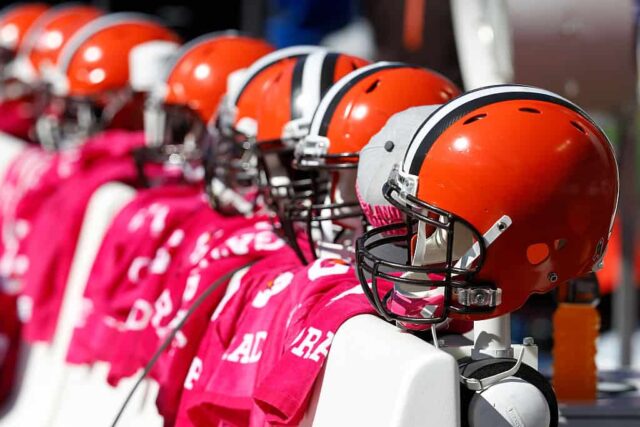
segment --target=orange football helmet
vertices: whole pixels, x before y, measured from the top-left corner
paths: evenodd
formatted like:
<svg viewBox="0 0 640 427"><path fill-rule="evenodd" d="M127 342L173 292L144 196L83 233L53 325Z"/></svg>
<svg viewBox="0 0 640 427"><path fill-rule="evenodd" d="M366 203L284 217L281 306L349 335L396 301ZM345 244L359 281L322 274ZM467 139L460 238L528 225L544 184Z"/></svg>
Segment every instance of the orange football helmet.
<svg viewBox="0 0 640 427"><path fill-rule="evenodd" d="M259 184L267 204L279 220L276 229L282 231L290 244L298 254L303 262L307 261L297 242L296 233L290 221L290 209L312 199L315 205L324 202L329 183L315 171L293 169L293 156L295 150L308 134L316 109L325 95L333 89L335 83L345 76L369 64L369 61L350 55L327 51L320 51L288 63L276 74L271 76L260 99L257 114L257 133L255 146L258 154L261 177Z"/></svg>
<svg viewBox="0 0 640 427"><path fill-rule="evenodd" d="M47 11L48 7L46 4L38 3L32 3L30 4L18 4L6 7L0 11L0 71L13 60L21 47L27 33L39 17Z"/></svg>
<svg viewBox="0 0 640 427"><path fill-rule="evenodd" d="M285 64L322 49L315 46L295 46L275 51L262 57L246 69L236 71L230 75L226 94L223 98L211 128L213 143L206 162L205 177L209 199L212 207L222 212L246 211L247 206L243 199L243 193L247 190L253 188L257 182L257 159L253 143L256 137L257 129L256 115L264 91L273 76L277 75Z"/></svg>
<svg viewBox="0 0 640 427"><path fill-rule="evenodd" d="M145 109L145 131L147 148L140 153L143 161L178 163L185 166L193 161L200 165L202 158L202 152L208 139L207 124L215 114L221 99L226 91L228 75L236 70L246 68L261 57L275 49L264 41L229 32L227 33L214 33L202 36L185 45L175 54L173 63L169 64L166 78L152 93Z"/></svg>
<svg viewBox="0 0 640 427"><path fill-rule="evenodd" d="M373 228L357 241L358 274L365 293L381 315L400 324L425 324L443 322L447 317L474 320L488 318L512 312L522 306L531 294L548 292L559 284L599 268L609 239L618 198L618 173L614 152L605 134L584 111L569 101L551 92L526 86L504 85L474 90L451 101L426 117L403 152L396 152L394 141L384 147L365 159L366 168L360 167L358 181L372 179L374 165L394 164L392 172L382 189L386 201L404 214L406 222Z"/></svg>
<svg viewBox="0 0 640 427"><path fill-rule="evenodd" d="M315 190L323 188L322 182L327 182L329 187L323 200L314 195L315 201L305 196L304 192L311 193L308 189L301 186L302 192L295 190L286 215L291 230L304 229L308 235L313 255L317 258L319 249L353 257L355 249L355 238L361 234L365 224L356 193L356 172L360 151L383 126L392 115L411 107L422 105L442 104L460 93L459 89L446 78L430 70L395 62L379 62L360 69L349 74L333 86L323 98L313 116L308 134L296 148L294 168L303 171L314 172L313 176L317 181L310 186Z"/></svg>
<svg viewBox="0 0 640 427"><path fill-rule="evenodd" d="M77 30L103 14L101 10L91 6L68 4L64 4L49 9L46 13L42 14L32 27L25 37L25 41L19 52L18 60L14 72L15 77L30 84L43 77L46 79L47 75L57 64L59 55L65 45Z"/></svg>
<svg viewBox="0 0 640 427"><path fill-rule="evenodd" d="M114 13L97 18L83 26L73 34L60 53L55 72L49 72L54 98L50 104L48 112L40 118L37 124L38 136L43 145L55 148L70 144L76 144L98 131L107 127L129 129L142 129L143 95L136 96L129 88L129 53L135 47L150 41L178 41L178 37L169 29L146 15L133 13Z"/></svg>

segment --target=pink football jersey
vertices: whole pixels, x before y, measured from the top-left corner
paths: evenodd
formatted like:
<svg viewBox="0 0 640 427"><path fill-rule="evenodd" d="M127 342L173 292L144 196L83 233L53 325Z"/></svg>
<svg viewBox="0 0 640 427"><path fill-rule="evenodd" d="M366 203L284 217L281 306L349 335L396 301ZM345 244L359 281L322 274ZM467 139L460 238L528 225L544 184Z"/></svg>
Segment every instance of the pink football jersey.
<svg viewBox="0 0 640 427"><path fill-rule="evenodd" d="M246 222L244 226L229 227L224 240L217 244L206 245L207 239L199 239L199 244L190 255L193 265L185 270L172 281L169 287L165 288L155 304L159 309L153 326L158 340L163 339L170 330L181 320L185 314L208 287L221 277L235 271L249 263L265 257L273 259L274 253L286 257L285 252L289 251L285 243L272 232L271 224L263 217L255 217L252 223ZM209 323L212 313L225 293L225 286L221 285L193 313L173 341L169 351L160 358L153 372L154 377L162 384L157 404L161 411L168 419L174 416L188 369Z"/></svg>
<svg viewBox="0 0 640 427"><path fill-rule="evenodd" d="M144 143L141 134L118 131L110 131L97 136L78 149L80 160L74 163L73 170L64 172L70 174L57 185L55 191L42 203L29 227L28 238L24 239L24 254L29 265L24 278L24 289L19 301L19 312L25 322L24 337L30 341L50 341L55 331L58 314L87 204L94 191L104 184L113 181L136 182L137 174L129 152Z"/></svg>
<svg viewBox="0 0 640 427"><path fill-rule="evenodd" d="M249 324L243 324L242 315L244 310L250 303L256 293L260 293L263 301L273 303L263 307L263 315L267 316L276 310L277 298L270 298L270 295L280 297L281 292L288 284L290 272L300 268L300 262L289 247L284 247L276 253L259 261L248 269L237 274L232 278L222 299L211 315L203 338L195 355L190 362L190 367L180 387L182 391L176 425L192 425L187 416L187 409L206 400L209 393L206 386L223 361L223 356L232 344L237 344L235 336L250 328ZM255 337L256 352L263 343L263 334L259 333L257 337L251 336L251 342ZM209 420L215 420L219 415L203 414ZM243 425L242 419L233 421L239 425ZM275 281L282 274L282 279Z"/></svg>
<svg viewBox="0 0 640 427"><path fill-rule="evenodd" d="M202 260L209 252L210 245L214 247L220 244L239 227L247 224L252 221L241 217L226 218L217 216L214 221L208 223L206 229L197 230L192 228L188 231L197 235L176 239L173 235L158 252L156 259L165 259L162 264L167 265L168 277L150 276L133 294L127 318L123 325L123 332L118 339L129 351L125 354L119 354L117 360L112 359L109 381L114 383L123 377L131 375L140 367L144 366L178 319L174 320L180 306L180 299L185 293L186 280L182 267L188 270L201 268ZM214 269L213 277L217 278L225 273L227 267L222 263L216 263L220 270ZM171 240L181 240L180 251L173 250L177 249ZM177 338L180 342L184 341L184 336L181 332ZM192 295L188 289L185 295ZM184 236L184 229L179 232ZM193 286L193 279L188 283ZM180 269L172 268L179 265ZM168 280L157 280L163 278Z"/></svg>
<svg viewBox="0 0 640 427"><path fill-rule="evenodd" d="M197 423L216 414L228 422L244 424L252 417L251 425L261 425L260 417L251 415L254 405L252 396L261 377L273 367L281 356L288 335L293 335L304 317L319 300L341 280L353 278L353 272L347 263L338 259L320 259L305 267L300 266L276 275L272 274L266 283L252 289L237 308L239 314L233 335L218 326L217 331L225 349L217 363L217 367L209 377L203 391L190 403L189 416Z"/></svg>
<svg viewBox="0 0 640 427"><path fill-rule="evenodd" d="M94 348L105 346L101 332L108 333L109 330L118 326L118 313L126 310L126 295L131 296L133 290L149 272L162 268L167 260L154 261L154 255L158 248L168 237L178 225L195 212L204 207L201 187L192 185L177 185L143 190L118 214L109 228L94 262L83 297L83 310L78 320L69 349L67 359L73 363L90 363L98 358ZM113 347L113 340L107 340L111 347ZM116 312L111 316L110 311Z"/></svg>

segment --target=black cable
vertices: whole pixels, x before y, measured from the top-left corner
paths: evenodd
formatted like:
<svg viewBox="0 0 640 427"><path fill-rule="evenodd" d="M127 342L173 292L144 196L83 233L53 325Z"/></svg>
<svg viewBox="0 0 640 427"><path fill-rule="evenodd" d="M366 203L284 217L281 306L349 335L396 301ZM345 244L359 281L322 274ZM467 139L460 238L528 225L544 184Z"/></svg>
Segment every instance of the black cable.
<svg viewBox="0 0 640 427"><path fill-rule="evenodd" d="M171 343L176 335L182 328L193 313L204 301L211 293L228 280L236 273L254 264L257 260L253 260L232 271L229 272L219 278L212 284L196 299L191 307L187 311L185 315L171 331L146 365L143 371L127 396L110 427L116 427L127 406L135 393L137 389L149 373L161 355Z"/></svg>

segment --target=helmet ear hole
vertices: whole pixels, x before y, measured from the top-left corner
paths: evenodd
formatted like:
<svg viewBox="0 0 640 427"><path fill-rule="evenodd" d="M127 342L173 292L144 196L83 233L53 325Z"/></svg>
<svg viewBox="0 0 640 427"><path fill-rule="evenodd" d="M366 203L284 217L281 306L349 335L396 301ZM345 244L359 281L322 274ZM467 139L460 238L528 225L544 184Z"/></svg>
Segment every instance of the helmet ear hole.
<svg viewBox="0 0 640 427"><path fill-rule="evenodd" d="M482 113L473 116L463 122L463 125L467 125L473 123L486 117L488 115L484 113Z"/></svg>
<svg viewBox="0 0 640 427"><path fill-rule="evenodd" d="M537 265L541 263L547 259L549 255L549 248L547 244L543 243L537 243L528 246L527 251L527 259L531 265Z"/></svg>
<svg viewBox="0 0 640 427"><path fill-rule="evenodd" d="M582 126L578 123L575 121L570 121L571 125L575 128L582 133L586 135L586 132L583 126Z"/></svg>
<svg viewBox="0 0 640 427"><path fill-rule="evenodd" d="M380 82L380 79L376 79L365 91L365 93L370 93L374 91L378 86Z"/></svg>
<svg viewBox="0 0 640 427"><path fill-rule="evenodd" d="M537 109L529 107L521 107L523 108L519 108L519 111L528 113L537 114L541 114L541 111Z"/></svg>

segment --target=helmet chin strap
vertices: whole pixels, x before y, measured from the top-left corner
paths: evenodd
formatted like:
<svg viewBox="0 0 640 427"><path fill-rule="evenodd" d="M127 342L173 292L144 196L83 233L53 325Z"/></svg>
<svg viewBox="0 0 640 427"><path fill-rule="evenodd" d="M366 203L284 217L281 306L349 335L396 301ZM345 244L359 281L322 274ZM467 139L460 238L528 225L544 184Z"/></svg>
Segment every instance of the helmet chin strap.
<svg viewBox="0 0 640 427"><path fill-rule="evenodd" d="M412 266L422 266L446 262L447 234L445 229L438 228L428 237L426 233L426 223L420 222L418 226L415 248L412 260ZM470 267L480 254L480 244L474 238L471 229L457 222L454 226L453 259L458 261L454 267L463 269ZM404 297L412 299L424 299L444 294L444 288L427 289L423 286L417 285L399 284L395 283L394 291ZM487 249L507 228L511 227L512 222L509 216L503 215L483 236L484 244ZM403 278L411 278L426 279L424 273L408 272L402 275ZM423 311L425 318L433 315L436 309ZM497 290L498 295L501 290Z"/></svg>
<svg viewBox="0 0 640 427"><path fill-rule="evenodd" d="M426 229L427 224L420 222L418 226L414 252L412 258L412 266L422 266L446 262L447 240L447 234L445 229L441 228L437 228L431 235L427 236ZM460 259L473 244L473 235L469 229L461 224L454 224L453 260ZM420 286L403 284L395 284L394 289L399 293L408 298L423 298L437 295L443 293L443 289L439 288L432 290L425 290L424 286ZM403 278L410 278L427 279L423 273L411 272L407 272L402 275Z"/></svg>

